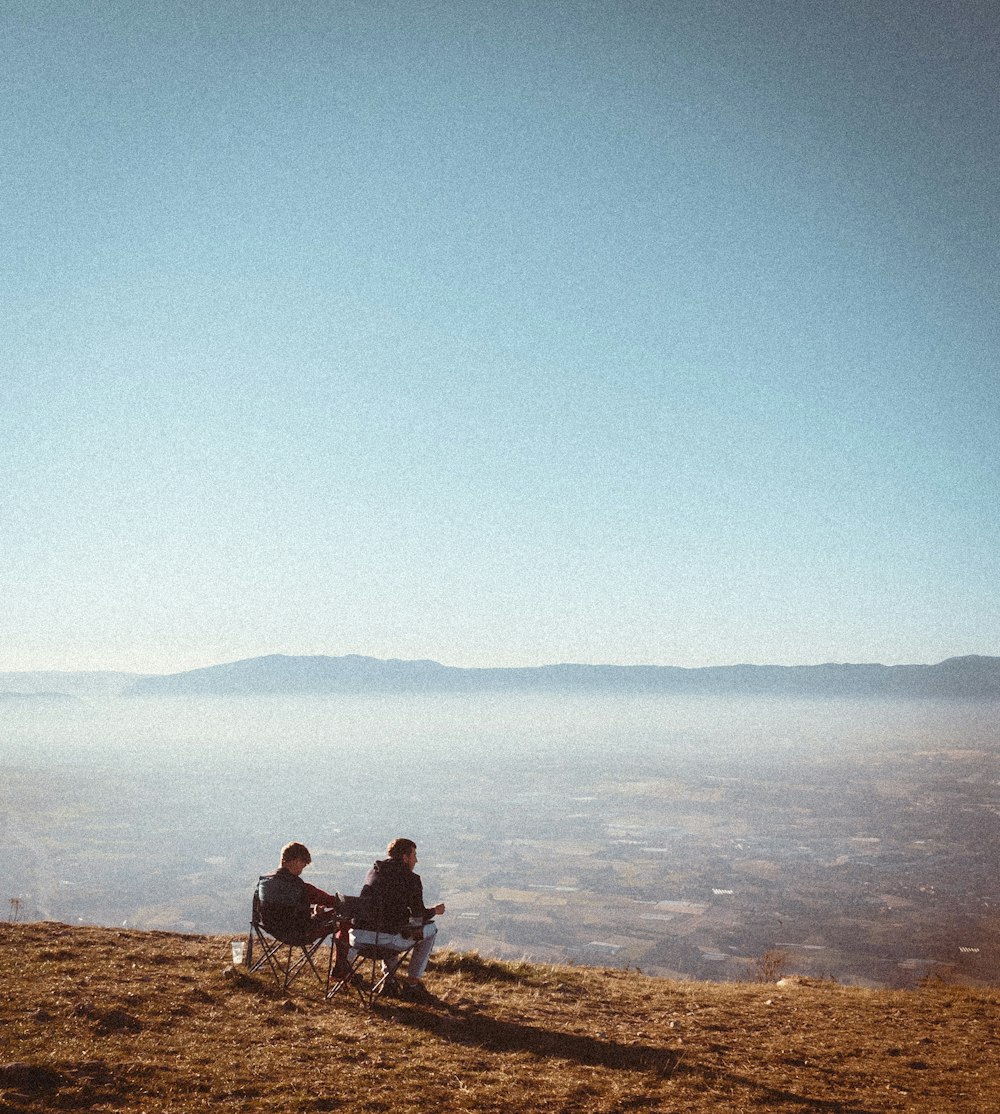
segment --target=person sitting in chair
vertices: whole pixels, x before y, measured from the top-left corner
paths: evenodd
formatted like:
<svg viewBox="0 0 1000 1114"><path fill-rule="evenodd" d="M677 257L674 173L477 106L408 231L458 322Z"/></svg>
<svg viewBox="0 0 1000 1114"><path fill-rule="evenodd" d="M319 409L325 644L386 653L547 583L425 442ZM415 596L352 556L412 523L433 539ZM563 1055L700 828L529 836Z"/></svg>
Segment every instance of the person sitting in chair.
<svg viewBox="0 0 1000 1114"><path fill-rule="evenodd" d="M411 839L397 838L390 843L387 849L388 858L376 861L368 872L359 898L363 910L350 934L351 945L373 945L403 952L417 940L410 958L406 978L400 981L409 995L418 999L431 997L421 982L433 947L437 929L432 917L446 913L444 903L429 908L424 905L421 877L413 872L418 860L416 844Z"/></svg>
<svg viewBox="0 0 1000 1114"><path fill-rule="evenodd" d="M311 854L304 844L292 841L281 850L281 866L274 874L261 877L258 884L258 893L263 927L272 935L288 943L305 944L321 939L336 928L339 898L304 882L300 876L311 861Z"/></svg>

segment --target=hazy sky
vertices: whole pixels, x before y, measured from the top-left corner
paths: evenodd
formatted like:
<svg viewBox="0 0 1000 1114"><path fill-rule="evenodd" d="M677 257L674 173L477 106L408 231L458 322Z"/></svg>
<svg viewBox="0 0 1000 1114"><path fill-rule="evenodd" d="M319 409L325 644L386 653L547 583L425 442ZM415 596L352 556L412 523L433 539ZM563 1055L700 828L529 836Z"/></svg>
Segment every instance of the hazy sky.
<svg viewBox="0 0 1000 1114"><path fill-rule="evenodd" d="M0 669L98 668L164 672L273 652L428 657L452 664L931 662L958 653L1000 653L1000 156L1000 8L993 0L577 2L7 0L0 15Z"/></svg>

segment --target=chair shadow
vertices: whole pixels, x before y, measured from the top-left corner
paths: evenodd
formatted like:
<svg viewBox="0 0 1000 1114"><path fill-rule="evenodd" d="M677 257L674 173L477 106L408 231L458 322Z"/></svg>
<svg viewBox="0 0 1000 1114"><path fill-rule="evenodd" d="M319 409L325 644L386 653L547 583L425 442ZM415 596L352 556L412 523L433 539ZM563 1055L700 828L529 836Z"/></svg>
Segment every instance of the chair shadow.
<svg viewBox="0 0 1000 1114"><path fill-rule="evenodd" d="M754 1096L754 1101L778 1109L787 1104L801 1111L824 1111L833 1114L879 1114L872 1109L831 1099L814 1098L788 1090L768 1086L756 1080L717 1067L692 1061L689 1055L642 1043L626 1043L579 1034L547 1030L533 1025L502 1020L471 1009L448 1008L444 1011L414 1007L400 1010L393 1017L397 1023L420 1029L447 1041L494 1052L526 1052L539 1057L571 1060L581 1064L649 1074L659 1079L668 1079L677 1074L704 1079L707 1085L725 1084L730 1087L744 1088Z"/></svg>

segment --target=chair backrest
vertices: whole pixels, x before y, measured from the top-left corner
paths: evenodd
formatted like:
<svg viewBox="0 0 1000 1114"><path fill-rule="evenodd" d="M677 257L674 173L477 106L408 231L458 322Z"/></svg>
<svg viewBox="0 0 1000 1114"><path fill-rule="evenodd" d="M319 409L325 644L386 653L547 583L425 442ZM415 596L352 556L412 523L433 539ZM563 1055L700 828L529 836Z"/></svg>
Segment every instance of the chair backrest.
<svg viewBox="0 0 1000 1114"><path fill-rule="evenodd" d="M298 906L308 904L304 897L305 893L303 883L289 872L278 872L259 877L257 891L261 902L271 905Z"/></svg>
<svg viewBox="0 0 1000 1114"><path fill-rule="evenodd" d="M339 901L337 912L340 919L347 921L355 922L366 917L370 917L372 912L370 899L366 896L357 896L338 894Z"/></svg>
<svg viewBox="0 0 1000 1114"><path fill-rule="evenodd" d="M389 933L397 933L409 923L409 911L400 894L393 888L389 888L384 884L377 881L375 885L364 885L359 898L360 906L358 915L355 919L356 925L363 929Z"/></svg>
<svg viewBox="0 0 1000 1114"><path fill-rule="evenodd" d="M309 905L276 902L262 898L262 892L270 894L275 892L275 888L264 885L268 880L273 881L273 876L262 876L254 891L252 905L252 923L255 928L261 929L284 943L298 945L305 943L309 934ZM280 888L277 895L281 896Z"/></svg>

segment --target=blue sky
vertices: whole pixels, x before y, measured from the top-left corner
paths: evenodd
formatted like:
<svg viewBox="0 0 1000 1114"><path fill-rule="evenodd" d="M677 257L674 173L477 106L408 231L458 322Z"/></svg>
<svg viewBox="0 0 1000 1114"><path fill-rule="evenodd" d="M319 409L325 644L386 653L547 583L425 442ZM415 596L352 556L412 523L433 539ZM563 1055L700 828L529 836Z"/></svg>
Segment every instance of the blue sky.
<svg viewBox="0 0 1000 1114"><path fill-rule="evenodd" d="M994 3L601 3L59 2L11 0L0 17L0 227L6 261L0 272L0 669L176 670L273 652L428 657L460 666L575 661L697 665L742 662L935 661L957 653L1000 653L1000 392L998 388L1000 16Z"/></svg>

